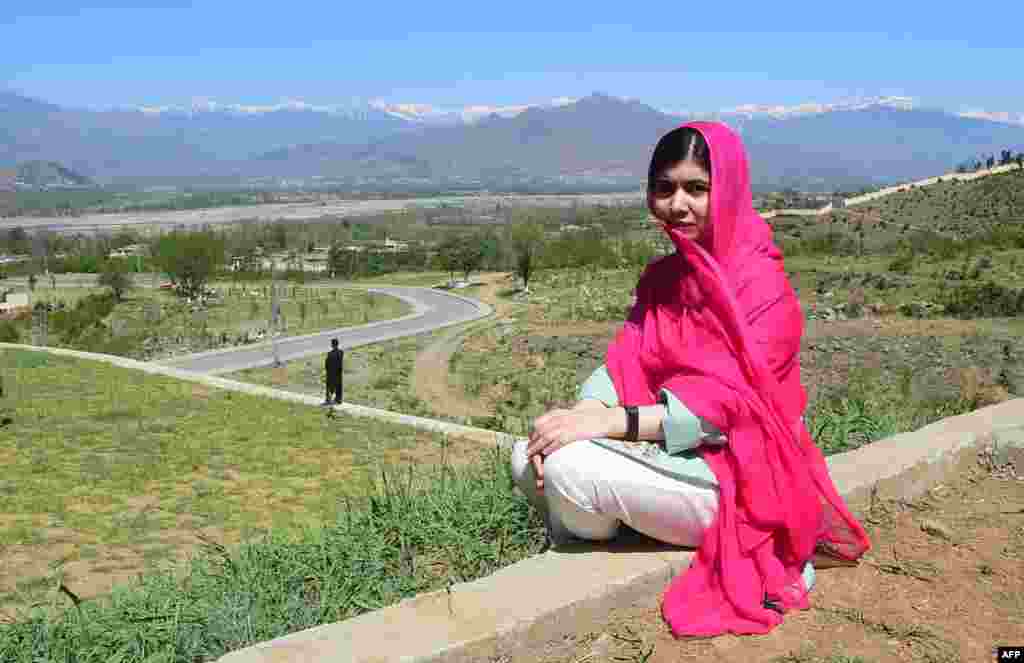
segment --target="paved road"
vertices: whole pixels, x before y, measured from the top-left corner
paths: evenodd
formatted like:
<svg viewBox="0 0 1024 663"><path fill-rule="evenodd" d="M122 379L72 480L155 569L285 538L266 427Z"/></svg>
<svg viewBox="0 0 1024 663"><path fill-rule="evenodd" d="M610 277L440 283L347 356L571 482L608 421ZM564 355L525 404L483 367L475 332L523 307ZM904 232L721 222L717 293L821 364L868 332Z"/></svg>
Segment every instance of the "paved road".
<svg viewBox="0 0 1024 663"><path fill-rule="evenodd" d="M400 318L360 326L321 332L305 336L282 339L277 342L280 360L285 361L325 353L330 349L329 342L330 338L338 338L342 349L408 336L459 323L473 320L490 315L491 309L488 305L441 291L427 288L390 286L378 286L368 290L398 297L414 306L414 312ZM272 365L274 361L273 343L263 343L226 350L218 350L176 357L158 362L163 365L206 374L218 374L256 367Z"/></svg>

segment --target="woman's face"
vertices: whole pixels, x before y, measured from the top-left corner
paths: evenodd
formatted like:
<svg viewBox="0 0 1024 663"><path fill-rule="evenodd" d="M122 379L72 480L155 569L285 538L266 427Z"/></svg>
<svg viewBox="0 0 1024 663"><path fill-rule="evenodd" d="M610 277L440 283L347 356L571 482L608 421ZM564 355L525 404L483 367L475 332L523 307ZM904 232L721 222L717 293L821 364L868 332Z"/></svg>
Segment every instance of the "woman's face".
<svg viewBox="0 0 1024 663"><path fill-rule="evenodd" d="M705 235L709 226L710 174L699 164L691 160L683 160L662 171L649 185L648 198L648 205L651 212L658 220L672 228L678 228L687 239L697 241Z"/></svg>

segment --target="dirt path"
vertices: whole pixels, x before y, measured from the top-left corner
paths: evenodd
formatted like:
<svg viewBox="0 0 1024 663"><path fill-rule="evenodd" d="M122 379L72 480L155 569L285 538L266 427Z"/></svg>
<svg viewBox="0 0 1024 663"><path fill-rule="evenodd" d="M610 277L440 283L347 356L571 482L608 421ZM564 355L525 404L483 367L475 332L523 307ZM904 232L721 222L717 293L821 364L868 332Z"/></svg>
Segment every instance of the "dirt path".
<svg viewBox="0 0 1024 663"><path fill-rule="evenodd" d="M800 663L969 662L993 660L994 646L1024 643L1024 479L1009 470L994 473L980 468L945 484L939 484L914 503L878 502L862 516L874 546L857 567L820 570L809 610L789 614L783 624L765 636L727 636L701 641L676 641L668 632L657 609L623 606L589 631L572 637L573 655L539 659L545 663L616 661L675 663L683 661Z"/></svg>
<svg viewBox="0 0 1024 663"><path fill-rule="evenodd" d="M470 296L491 305L496 313L493 317L483 322L451 329L417 355L411 378L413 393L435 411L457 416L489 416L493 413L482 400L470 398L449 372L449 362L468 334L491 324L520 309L521 305L499 298L498 293L511 285L508 273L487 273L479 276L477 280L483 284L478 290L472 292Z"/></svg>

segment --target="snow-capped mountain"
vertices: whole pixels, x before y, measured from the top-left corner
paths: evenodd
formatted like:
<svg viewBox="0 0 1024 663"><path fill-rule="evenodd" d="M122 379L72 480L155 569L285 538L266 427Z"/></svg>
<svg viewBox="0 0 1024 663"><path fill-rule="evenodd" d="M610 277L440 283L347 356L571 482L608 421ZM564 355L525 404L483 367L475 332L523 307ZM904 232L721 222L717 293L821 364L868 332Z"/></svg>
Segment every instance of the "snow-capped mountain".
<svg viewBox="0 0 1024 663"><path fill-rule="evenodd" d="M413 103L390 103L381 101L371 102L371 106L397 118L417 124L429 126L450 126L462 124L474 124L483 118L495 115L505 118L515 117L529 108L535 107L544 108L553 108L574 103L576 99L565 97L560 97L541 104L519 104L502 106L482 104L457 107L440 107L429 104Z"/></svg>
<svg viewBox="0 0 1024 663"><path fill-rule="evenodd" d="M461 106L443 106L416 102L400 103L383 101L353 102L345 104L318 104L296 99L285 99L274 103L256 104L224 103L209 99L197 99L186 105L143 105L108 109L115 112L137 112L150 116L200 117L205 115L256 116L269 114L306 113L353 119L362 119L382 113L392 118L418 126L452 126L478 123L481 119L495 115L505 118L515 117L529 108L555 108L575 103L578 98L560 97L542 103L497 105L489 104L473 104ZM919 107L918 101L908 96L882 96L827 102L810 101L792 105L751 103L718 110L685 110L655 107L666 115L687 119L715 118L724 120L763 118L785 119L830 112L862 110L873 107L912 110ZM955 113L962 117L1019 125L1024 125L1024 112L989 111L973 109Z"/></svg>
<svg viewBox="0 0 1024 663"><path fill-rule="evenodd" d="M362 118L373 108L371 105L355 102L348 104L315 104L293 99L287 99L275 103L257 104L222 103L215 100L205 99L197 99L186 105L145 105L121 107L109 109L114 112L137 112L150 116L200 117L206 115L251 116L257 116L275 113L313 113L345 118Z"/></svg>
<svg viewBox="0 0 1024 663"><path fill-rule="evenodd" d="M829 103L808 102L790 106L780 105L748 104L739 106L721 111L722 115L744 116L749 118L758 117L769 117L777 119L784 119L829 112L862 110L874 107L880 107L901 110L912 110L918 107L914 98L902 96L888 96L856 99Z"/></svg>
<svg viewBox="0 0 1024 663"><path fill-rule="evenodd" d="M559 97L543 103L498 105L486 104L474 104L462 106L441 106L425 103L395 103L383 101L372 101L368 103L353 102L348 104L315 104L295 99L286 99L276 103L260 104L223 103L208 99L197 99L186 105L145 105L115 109L122 111L136 111L149 115L164 115L195 116L205 114L221 114L247 116L287 112L317 113L351 118L364 116L371 109L385 113L392 117L418 125L437 126L472 124L492 115L507 118L515 117L529 108L555 108L575 103L579 99L570 97ZM906 110L918 107L913 97L890 96L855 99L829 103L807 102L793 105L749 104L718 110L678 110L661 108L657 109L670 116L689 118L724 117L769 117L781 119L834 111L860 110L877 106ZM1014 123L1024 122L1024 114L1000 113L986 113L982 111L961 112L960 116Z"/></svg>
<svg viewBox="0 0 1024 663"><path fill-rule="evenodd" d="M1024 112L1020 112L1016 113L1012 112L998 111L993 112L981 110L971 110L958 113L960 117L979 119L1008 124L1024 126Z"/></svg>

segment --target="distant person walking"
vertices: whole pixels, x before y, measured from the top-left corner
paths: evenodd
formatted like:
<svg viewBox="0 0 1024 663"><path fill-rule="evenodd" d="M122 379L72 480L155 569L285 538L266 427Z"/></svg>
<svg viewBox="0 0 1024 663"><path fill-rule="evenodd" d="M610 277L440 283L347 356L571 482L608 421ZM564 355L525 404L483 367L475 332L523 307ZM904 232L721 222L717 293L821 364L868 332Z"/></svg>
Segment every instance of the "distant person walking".
<svg viewBox="0 0 1024 663"><path fill-rule="evenodd" d="M339 343L337 339L331 339L332 350L327 355L325 362L326 384L326 396L324 405L328 405L332 403L332 393L335 397L334 403L339 404L342 402L343 381L343 372L344 352L339 347Z"/></svg>

